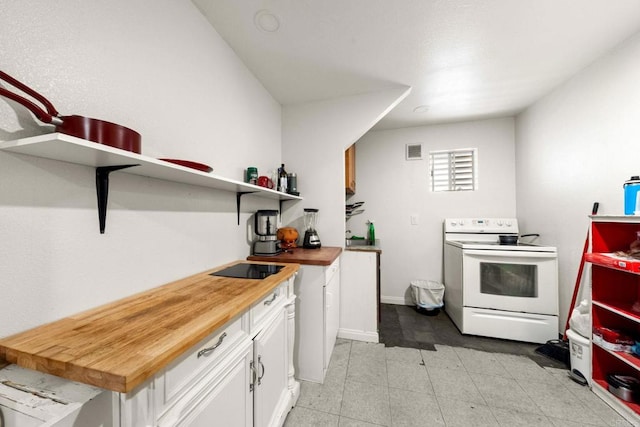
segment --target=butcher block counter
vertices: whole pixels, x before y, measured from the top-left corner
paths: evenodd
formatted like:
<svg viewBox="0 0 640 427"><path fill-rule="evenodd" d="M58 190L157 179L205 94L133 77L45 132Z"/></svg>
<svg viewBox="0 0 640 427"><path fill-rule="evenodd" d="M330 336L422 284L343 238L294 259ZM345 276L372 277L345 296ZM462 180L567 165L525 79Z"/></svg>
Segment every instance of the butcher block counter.
<svg viewBox="0 0 640 427"><path fill-rule="evenodd" d="M129 392L162 369L187 350L248 308L298 271L299 264L287 264L277 273L262 279L242 279L214 276L209 274L245 261L237 261L98 307L0 340L0 365L7 362L31 369L118 392Z"/></svg>
<svg viewBox="0 0 640 427"><path fill-rule="evenodd" d="M316 249L294 248L280 254L273 256L265 256L253 255L248 257L247 259L253 261L267 261L281 263L295 263L307 265L328 266L332 264L340 255L342 251L342 247L323 247Z"/></svg>

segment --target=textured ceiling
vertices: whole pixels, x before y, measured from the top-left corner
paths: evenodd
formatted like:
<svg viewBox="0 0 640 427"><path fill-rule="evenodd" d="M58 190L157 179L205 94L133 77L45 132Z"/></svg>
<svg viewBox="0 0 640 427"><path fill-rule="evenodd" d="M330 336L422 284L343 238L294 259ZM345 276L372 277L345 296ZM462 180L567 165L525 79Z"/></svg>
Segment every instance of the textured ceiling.
<svg viewBox="0 0 640 427"><path fill-rule="evenodd" d="M640 30L640 0L261 0L193 0L214 27L273 96L282 104L293 104L380 90L399 85L413 87L410 95L375 127L391 128L512 115L522 110L633 34ZM268 25L279 24L277 31L260 30L254 22L262 19ZM417 106L425 106L423 112L413 112ZM263 16L265 10L276 17Z"/></svg>

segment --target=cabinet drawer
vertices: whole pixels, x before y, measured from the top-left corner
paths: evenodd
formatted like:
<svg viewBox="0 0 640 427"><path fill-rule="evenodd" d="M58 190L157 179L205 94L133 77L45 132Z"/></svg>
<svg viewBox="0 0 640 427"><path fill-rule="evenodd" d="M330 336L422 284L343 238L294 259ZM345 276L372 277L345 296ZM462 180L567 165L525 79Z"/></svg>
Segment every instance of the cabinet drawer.
<svg viewBox="0 0 640 427"><path fill-rule="evenodd" d="M213 371L203 375L202 381L195 387L190 388L174 403L159 416L154 426L159 427L198 426L224 426L251 427L253 423L252 399L253 395L249 389L251 378L250 361L252 354L252 342L248 340L238 346L228 357L224 357Z"/></svg>
<svg viewBox="0 0 640 427"><path fill-rule="evenodd" d="M255 333L260 327L260 324L268 317L282 307L287 297L287 286L288 282L283 282L258 302L251 307L250 314L250 328L251 334Z"/></svg>
<svg viewBox="0 0 640 427"><path fill-rule="evenodd" d="M235 348L244 338L249 339L242 324L246 321L246 315L237 318L226 324L186 352L167 367L163 374L158 377L156 383L156 401L159 415L163 412L185 393L190 389L194 387L197 382L216 366L221 359Z"/></svg>
<svg viewBox="0 0 640 427"><path fill-rule="evenodd" d="M338 273L339 272L340 266L340 258L338 257L331 265L325 268L325 284L329 283L334 274Z"/></svg>

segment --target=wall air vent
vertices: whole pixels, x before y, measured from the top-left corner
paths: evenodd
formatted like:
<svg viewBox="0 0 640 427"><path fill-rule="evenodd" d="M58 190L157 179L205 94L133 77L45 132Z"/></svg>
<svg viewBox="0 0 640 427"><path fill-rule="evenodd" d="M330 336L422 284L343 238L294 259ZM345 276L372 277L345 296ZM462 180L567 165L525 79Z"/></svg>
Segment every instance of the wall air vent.
<svg viewBox="0 0 640 427"><path fill-rule="evenodd" d="M422 144L406 144L406 160L421 160L422 158Z"/></svg>

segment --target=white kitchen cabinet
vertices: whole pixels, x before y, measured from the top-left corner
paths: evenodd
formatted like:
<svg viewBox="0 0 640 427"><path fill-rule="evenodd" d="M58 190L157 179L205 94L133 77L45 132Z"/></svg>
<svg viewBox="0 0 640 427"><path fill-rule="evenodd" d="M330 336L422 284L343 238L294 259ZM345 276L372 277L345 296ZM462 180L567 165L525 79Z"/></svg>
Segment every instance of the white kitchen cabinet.
<svg viewBox="0 0 640 427"><path fill-rule="evenodd" d="M176 426L280 427L299 396L299 383L294 380L293 362L295 305L294 282L292 278L279 286L243 313L206 338L169 365L166 369L132 393L124 394L115 394L122 427L136 427L144 425L163 427Z"/></svg>
<svg viewBox="0 0 640 427"><path fill-rule="evenodd" d="M11 423L44 425L61 427L74 425L92 427L186 426L219 425L234 427L281 426L299 396L300 386L294 377L293 356L295 333L295 305L294 280L298 264L281 266L283 271L263 280L212 277L210 272L203 272L163 287L87 312L89 320L76 322L84 329L89 321L93 329L81 336L87 344L100 343L88 351L78 340L74 327L76 319L69 318L58 330L45 325L30 332L37 337L26 342L42 342L43 337L55 336L46 348L68 348L63 357L83 351L70 367L60 365L60 358L48 358L36 349L12 349L6 339L0 349L3 359L12 351L18 352L17 362L28 362L37 355L38 368L53 370L54 366L65 378L11 365L0 370L0 411ZM137 328L118 330L122 319L139 323ZM109 390L73 382L70 378L100 384Z"/></svg>
<svg viewBox="0 0 640 427"><path fill-rule="evenodd" d="M288 386L287 382L288 366L287 353L288 349L287 340L286 321L287 315L284 307L278 310L277 314L261 332L254 338L254 367L256 371L257 379L253 387L254 399L254 427L278 426L283 424L284 417L280 420L281 415L286 416L288 410L284 411L288 398Z"/></svg>
<svg viewBox="0 0 640 427"><path fill-rule="evenodd" d="M338 333L339 337L354 340L379 343L378 324L378 282L379 254L374 251L356 251L346 250L342 254L340 323Z"/></svg>
<svg viewBox="0 0 640 427"><path fill-rule="evenodd" d="M340 292L340 257L328 266L301 265L295 283L296 302L297 308L294 359L295 364L296 378L317 383L323 383L333 349L335 344L339 322Z"/></svg>
<svg viewBox="0 0 640 427"><path fill-rule="evenodd" d="M221 363L219 363L215 370L202 378L199 385L194 385L177 403L174 408L161 416L155 425L159 427L176 427L180 426L201 427L217 425L249 427L253 424L252 395L249 385L251 381L250 367L252 356L252 343L247 340Z"/></svg>
<svg viewBox="0 0 640 427"><path fill-rule="evenodd" d="M219 404L231 396L237 404L234 408L234 412L242 402L250 402L250 395L247 385L240 390L236 384L243 379L245 385L249 383L248 365L250 360L251 339L247 333L248 315L245 313L232 320L188 351L168 366L161 375L156 376L151 386L145 388L154 390L154 401L149 412L154 412L158 427L181 425L191 425L192 420L202 420L210 411L209 407L227 406ZM137 403L138 410L129 410L124 413L142 414L144 397L140 396ZM243 419L251 420L251 405L247 408L241 406ZM139 425L142 421L139 415L131 419L132 425ZM232 425L245 426L248 424L235 424L239 415L234 413ZM133 399L126 394L128 402ZM238 367L241 362L243 368ZM146 392L143 390L135 394ZM199 425L199 421L192 425Z"/></svg>
<svg viewBox="0 0 640 427"><path fill-rule="evenodd" d="M251 427L281 426L291 406L287 380L288 366L287 348L286 311L284 305L280 304L267 320L266 325L242 350L239 357L234 357L231 366L225 366L220 369L220 378L211 383L206 393L200 393L195 396L197 401L182 419L159 425L200 427L220 425L228 426Z"/></svg>
<svg viewBox="0 0 640 427"><path fill-rule="evenodd" d="M250 347L242 355L231 367L227 368L219 382L211 387L209 393L204 395L192 411L187 414L182 423L170 424L175 426L208 427L216 425L251 427L253 423L252 398L247 386L250 381L250 372L248 368L251 356Z"/></svg>
<svg viewBox="0 0 640 427"><path fill-rule="evenodd" d="M329 363L331 356L337 337L339 325L340 307L340 272L337 264L330 273L325 289L325 297L324 301L325 305L326 320L325 337L326 342L324 348L325 353L324 358L327 368Z"/></svg>
<svg viewBox="0 0 640 427"><path fill-rule="evenodd" d="M226 365L225 361L235 357L234 353L251 342L247 330L248 318L247 314L243 314L233 319L186 352L166 367L163 374L156 376L153 386L155 390L153 407L156 414L156 419L180 419L184 416L183 412L189 410L189 403L192 399L189 393L199 387L204 387L208 384L200 384L208 379L212 382L211 376L215 377L218 370Z"/></svg>

